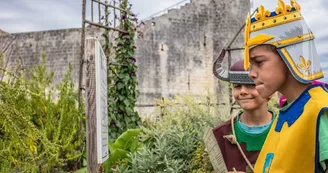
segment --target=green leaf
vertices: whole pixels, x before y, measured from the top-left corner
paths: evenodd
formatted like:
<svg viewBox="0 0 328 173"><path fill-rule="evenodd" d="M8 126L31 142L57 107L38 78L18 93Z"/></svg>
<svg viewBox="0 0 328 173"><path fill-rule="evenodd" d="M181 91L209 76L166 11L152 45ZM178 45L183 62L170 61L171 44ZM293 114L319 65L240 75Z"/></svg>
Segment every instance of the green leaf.
<svg viewBox="0 0 328 173"><path fill-rule="evenodd" d="M122 101L126 98L124 96L120 95L119 96L120 101Z"/></svg>
<svg viewBox="0 0 328 173"><path fill-rule="evenodd" d="M114 149L112 152L111 150L111 154L109 158L110 162L114 164L115 163L119 160L123 159L127 157L128 151L126 150L124 150L120 148L118 148Z"/></svg>
<svg viewBox="0 0 328 173"><path fill-rule="evenodd" d="M124 105L119 105L119 109L124 112L126 110Z"/></svg>
<svg viewBox="0 0 328 173"><path fill-rule="evenodd" d="M87 173L87 167L83 167L85 168L82 168L74 172L75 173Z"/></svg>
<svg viewBox="0 0 328 173"><path fill-rule="evenodd" d="M132 110L129 106L128 108L127 106L126 111L129 115L133 115L134 112L133 109Z"/></svg>
<svg viewBox="0 0 328 173"><path fill-rule="evenodd" d="M115 141L116 147L118 147L123 148L129 140L130 139L135 137L139 135L141 131L140 129L128 129L128 130L118 137L119 138Z"/></svg>
<svg viewBox="0 0 328 173"><path fill-rule="evenodd" d="M131 57L135 56L134 55L134 52L132 51L128 51L128 55Z"/></svg>
<svg viewBox="0 0 328 173"><path fill-rule="evenodd" d="M127 107L130 106L130 101L127 99L126 99L123 101L124 103Z"/></svg>
<svg viewBox="0 0 328 173"><path fill-rule="evenodd" d="M124 79L126 75L127 74L121 73L117 76L121 79Z"/></svg>
<svg viewBox="0 0 328 173"><path fill-rule="evenodd" d="M126 124L130 124L131 121L129 117L130 116L126 117L125 118L125 122Z"/></svg>
<svg viewBox="0 0 328 173"><path fill-rule="evenodd" d="M118 89L122 89L124 86L124 84L120 82L117 84Z"/></svg>
<svg viewBox="0 0 328 173"><path fill-rule="evenodd" d="M138 141L137 140L133 140L130 145L130 148L129 149L131 152L136 151L136 150L138 146Z"/></svg>
<svg viewBox="0 0 328 173"><path fill-rule="evenodd" d="M127 75L126 77L125 75L124 82L128 82L130 79L130 75Z"/></svg>
<svg viewBox="0 0 328 173"><path fill-rule="evenodd" d="M119 128L123 127L122 126L119 120L117 123L116 121L116 126Z"/></svg>

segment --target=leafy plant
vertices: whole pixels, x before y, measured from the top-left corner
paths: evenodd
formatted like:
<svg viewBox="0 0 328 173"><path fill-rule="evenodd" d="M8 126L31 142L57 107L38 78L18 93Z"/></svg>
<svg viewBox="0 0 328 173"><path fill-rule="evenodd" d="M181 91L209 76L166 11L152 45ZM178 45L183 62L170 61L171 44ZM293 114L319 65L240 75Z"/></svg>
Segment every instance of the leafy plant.
<svg viewBox="0 0 328 173"><path fill-rule="evenodd" d="M141 131L140 129L128 129L128 130L118 137L118 139L114 142L116 143L109 143L109 148L111 155L111 156L109 159L110 162L115 164L118 160L126 158L126 157L129 152L133 152L138 150L142 145L143 144L138 141L138 138L137 138Z"/></svg>
<svg viewBox="0 0 328 173"><path fill-rule="evenodd" d="M140 129L128 129L127 131L120 135L114 143L109 142L109 146L110 156L108 160L106 161L105 166L105 172L110 172L112 169L112 167L117 165L123 162L127 158L129 153L138 151L142 146L142 143L139 142L138 137L141 131Z"/></svg>
<svg viewBox="0 0 328 173"><path fill-rule="evenodd" d="M165 113L163 117L156 121L150 121L142 127L141 140L144 144L142 149L128 154L128 159L118 167L119 172L135 173L152 172L187 172L212 171L212 167L204 149L204 145L201 141L204 133L205 126L209 126L213 127L230 116L224 114L230 109L222 106L216 106L216 101L214 97L207 96L203 97L186 94L188 95L179 96L162 100L157 100L158 104L165 108ZM209 102L207 101L210 100L212 104L201 104Z"/></svg>
<svg viewBox="0 0 328 173"><path fill-rule="evenodd" d="M205 150L204 144L200 141L198 146L193 157L192 164L192 173L209 173L213 172L213 169L210 161L209 158L208 154Z"/></svg>
<svg viewBox="0 0 328 173"><path fill-rule="evenodd" d="M34 67L27 72L20 69L19 65L11 72L5 69L0 68L5 74L6 81L0 81L0 172L11 172L15 171L24 172L57 172L61 170L69 171L74 169L76 161L79 159L84 151L79 150L79 146L83 145L84 133L78 131L80 119L83 118L83 111L77 108L77 96L71 76L72 71L72 67L70 66L62 81L56 86L53 85L54 71L47 71L45 54L42 54L43 62L39 65Z"/></svg>
<svg viewBox="0 0 328 173"><path fill-rule="evenodd" d="M109 66L109 78L108 85L109 83L108 95L109 128L109 139L113 142L121 134L128 129L133 129L139 127L141 124L141 120L138 114L134 109L139 93L137 87L137 77L136 79L137 68L135 54L135 49L136 49L134 40L136 29L138 25L136 15L132 13L128 7L128 0L121 0L120 3L120 8L127 11L121 11L120 26L122 30L126 31L126 33L118 33L118 36L115 40L115 45L114 49L115 55L115 59L121 66Z"/></svg>

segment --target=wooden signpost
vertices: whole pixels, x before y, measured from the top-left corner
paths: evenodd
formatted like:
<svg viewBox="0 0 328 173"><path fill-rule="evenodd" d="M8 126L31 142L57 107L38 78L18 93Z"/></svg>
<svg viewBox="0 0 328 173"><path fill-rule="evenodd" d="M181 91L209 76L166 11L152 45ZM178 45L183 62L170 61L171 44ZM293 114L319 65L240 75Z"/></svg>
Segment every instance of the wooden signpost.
<svg viewBox="0 0 328 173"><path fill-rule="evenodd" d="M108 145L108 129L107 96L107 76L106 57L99 42L95 38L86 39L86 72L87 79L86 80L86 99L87 124L86 128L87 134L86 138L87 158L87 173L96 173L100 172L100 164L107 160L109 156Z"/></svg>

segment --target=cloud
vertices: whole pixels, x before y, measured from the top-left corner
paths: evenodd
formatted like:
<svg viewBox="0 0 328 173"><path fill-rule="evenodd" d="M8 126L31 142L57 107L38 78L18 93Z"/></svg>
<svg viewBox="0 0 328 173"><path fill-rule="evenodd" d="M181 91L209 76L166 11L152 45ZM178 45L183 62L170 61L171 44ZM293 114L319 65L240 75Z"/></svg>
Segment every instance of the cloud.
<svg viewBox="0 0 328 173"><path fill-rule="evenodd" d="M21 0L8 0L1 3L0 10L0 28L5 31L10 33L23 32L37 31L58 29L69 28L77 28L82 26L82 0L35 0L31 1ZM137 14L139 19L143 19L155 13L164 9L181 1L181 0L130 0L130 3L132 3L132 11ZM91 21L90 4L90 0L87 0L87 18ZM94 19L96 21L99 19L95 16ZM94 2L95 11L97 11L96 6Z"/></svg>
<svg viewBox="0 0 328 173"><path fill-rule="evenodd" d="M0 11L0 20L6 20L14 18L16 18L20 15L16 12L15 12L7 10L4 10Z"/></svg>
<svg viewBox="0 0 328 173"><path fill-rule="evenodd" d="M320 56L322 64L320 65L327 67L328 67L328 53L323 53L325 54L320 54Z"/></svg>
<svg viewBox="0 0 328 173"><path fill-rule="evenodd" d="M69 1L61 0L46 0L48 1L40 0L27 1L23 0L16 0L14 1L6 1L1 3L0 10L0 28L5 31L10 33L36 31L68 28L77 27L81 27L81 0L73 0Z"/></svg>
<svg viewBox="0 0 328 173"><path fill-rule="evenodd" d="M326 0L322 0L320 1L321 3L323 8L328 9L328 1Z"/></svg>
<svg viewBox="0 0 328 173"><path fill-rule="evenodd" d="M13 22L8 21L6 26L8 27L4 28L3 30L6 32L8 32L8 30L5 28L9 28L10 28L10 32L13 33L25 32L34 31L38 31L40 29L36 23L32 23L27 21L23 21L19 23Z"/></svg>
<svg viewBox="0 0 328 173"><path fill-rule="evenodd" d="M328 53L324 53L326 54L321 54L320 56L321 60L321 64L320 64L322 69L324 73L325 78L320 81L322 81L326 83L328 83L328 60L327 56L328 58Z"/></svg>
<svg viewBox="0 0 328 173"><path fill-rule="evenodd" d="M139 19L144 19L150 16L167 8L180 2L182 1L180 0L164 0L166 1L160 0L131 0L129 1L133 4L132 9L136 14L138 14ZM187 1L185 2L180 4L180 6L184 4L189 1Z"/></svg>

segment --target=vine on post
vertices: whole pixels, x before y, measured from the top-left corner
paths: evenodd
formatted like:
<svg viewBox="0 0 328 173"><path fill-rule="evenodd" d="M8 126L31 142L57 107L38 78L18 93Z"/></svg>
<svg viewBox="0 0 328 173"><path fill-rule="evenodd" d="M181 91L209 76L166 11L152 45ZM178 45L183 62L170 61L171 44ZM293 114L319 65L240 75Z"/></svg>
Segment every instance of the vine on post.
<svg viewBox="0 0 328 173"><path fill-rule="evenodd" d="M136 15L131 12L131 4L128 4L128 0L122 0L119 7L127 11L120 11L120 29L128 32L124 33L118 33L118 36L115 40L115 44L114 48L115 52L115 60L121 65L117 66L108 66L110 71L108 85L109 83L108 98L109 126L109 140L114 141L121 134L128 129L135 128L139 127L141 124L141 120L138 114L134 109L137 99L139 94L137 86L138 84L136 75L137 73L137 68L135 54L135 50L136 48L134 38L138 27L144 23L138 24L137 20Z"/></svg>

